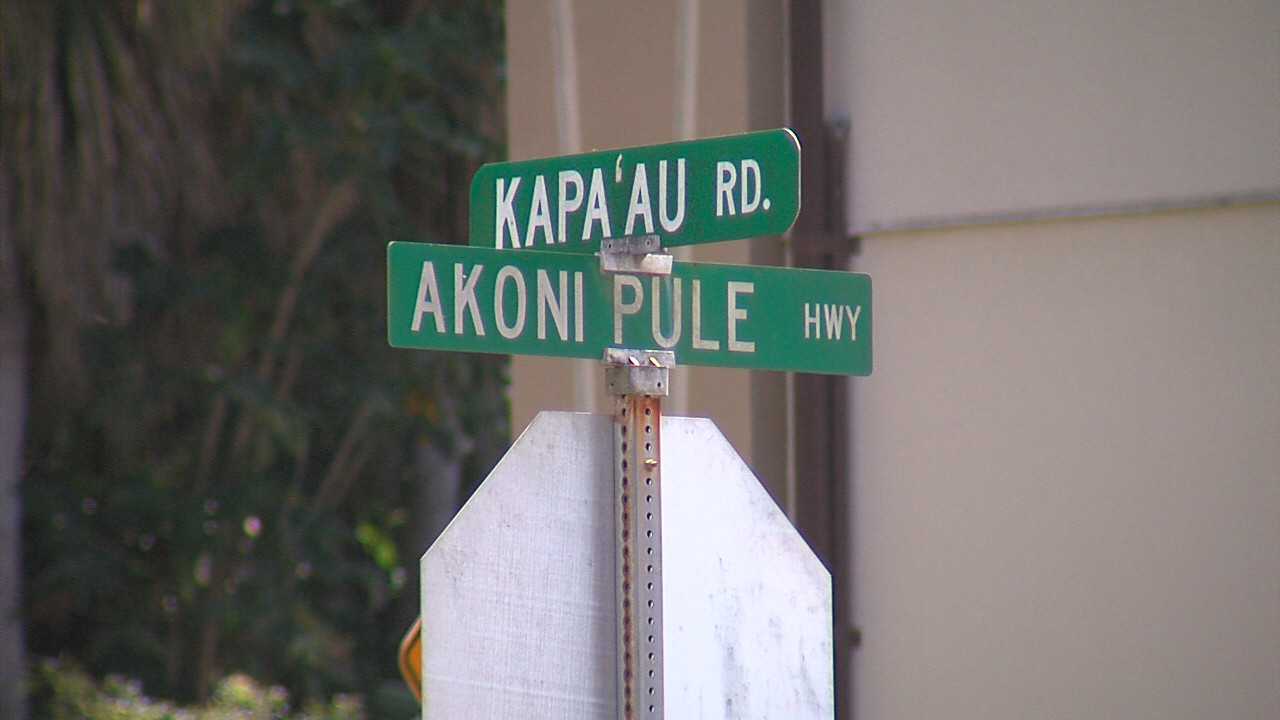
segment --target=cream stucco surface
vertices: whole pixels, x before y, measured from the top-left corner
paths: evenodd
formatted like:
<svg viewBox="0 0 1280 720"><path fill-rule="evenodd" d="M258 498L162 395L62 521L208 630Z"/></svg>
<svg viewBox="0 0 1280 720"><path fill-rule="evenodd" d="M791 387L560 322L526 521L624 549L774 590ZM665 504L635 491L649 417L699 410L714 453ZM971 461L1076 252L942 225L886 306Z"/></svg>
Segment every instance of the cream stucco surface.
<svg viewBox="0 0 1280 720"><path fill-rule="evenodd" d="M1280 718L1280 200L1280 5L1270 0L1118 2L856 0L824 3L827 116L851 120L849 229L865 232L855 268L874 277L875 372L852 383L852 616L864 640L854 654L853 693L856 718ZM674 0L654 3L576 2L585 149L674 139ZM771 4L703 0L698 136L779 124L787 25ZM514 0L508 5L510 146L512 159L557 154L548 1ZM766 481L782 473L787 431L779 380L734 371L694 370L689 411L712 417ZM573 407L567 361L516 357L512 367L513 421L518 430L538 410ZM743 244L699 249L705 259L743 263L765 254ZM1077 218L993 223L982 220L1075 213ZM882 228L932 224L938 228L885 232Z"/></svg>
<svg viewBox="0 0 1280 720"><path fill-rule="evenodd" d="M1280 716L1280 428L1280 203L1226 209L887 234L867 237L857 267L875 277L877 369L855 385L854 619L863 629L864 645L855 655L855 696L858 718L1259 718Z"/></svg>
<svg viewBox="0 0 1280 720"><path fill-rule="evenodd" d="M1272 0L1115 2L859 0L827 3L826 48L829 115L851 119L853 147L851 223L865 230L956 217L1128 203L1172 202L1259 192L1280 195L1280 4Z"/></svg>

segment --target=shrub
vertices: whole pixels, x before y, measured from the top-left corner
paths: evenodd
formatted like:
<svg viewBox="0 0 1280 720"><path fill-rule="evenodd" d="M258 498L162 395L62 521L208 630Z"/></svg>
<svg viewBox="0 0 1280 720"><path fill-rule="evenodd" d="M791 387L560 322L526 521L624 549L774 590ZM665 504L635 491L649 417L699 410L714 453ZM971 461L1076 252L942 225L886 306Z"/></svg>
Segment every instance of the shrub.
<svg viewBox="0 0 1280 720"><path fill-rule="evenodd" d="M143 693L141 683L118 675L110 675L99 684L75 663L47 660L40 663L33 675L34 685L35 716L58 720L365 720L362 701L356 696L337 695L326 703L308 702L296 714L290 710L288 692L280 687L264 687L245 674L236 673L221 679L208 703L182 708L168 701L150 698Z"/></svg>

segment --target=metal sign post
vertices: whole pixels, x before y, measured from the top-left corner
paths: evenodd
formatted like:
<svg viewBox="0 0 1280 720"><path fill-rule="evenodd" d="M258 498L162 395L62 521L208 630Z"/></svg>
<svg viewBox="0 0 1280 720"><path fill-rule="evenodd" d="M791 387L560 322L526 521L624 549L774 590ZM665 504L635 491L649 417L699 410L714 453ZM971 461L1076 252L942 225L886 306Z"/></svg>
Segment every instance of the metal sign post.
<svg viewBox="0 0 1280 720"><path fill-rule="evenodd" d="M676 262L662 248L784 232L799 208L799 151L794 135L785 129L725 138L485 166L472 186L471 247L397 242L388 245L388 340L393 347L603 359L607 393L615 398L614 416L540 412L421 559L421 617L400 647L401 670L421 700L424 719L464 717L540 720L661 720L664 716L828 720L833 716L831 577L727 440L708 419L662 417L672 366L680 364L858 375L871 372L871 284L865 274ZM664 558L663 541L680 550Z"/></svg>
<svg viewBox="0 0 1280 720"><path fill-rule="evenodd" d="M618 720L661 720L663 716L661 471L660 452L662 398L669 394L670 367L675 363L674 352L609 348L604 353L606 392L615 397L613 432L616 509L615 518L618 648ZM625 272L657 276L671 275L671 256L661 252L661 244L655 236L623 239L603 246L600 253L601 271L606 274Z"/></svg>
<svg viewBox="0 0 1280 720"><path fill-rule="evenodd" d="M613 422L615 469L618 626L619 720L659 720L663 717L661 467L660 452L662 397L668 394L669 368L673 363L671 352L617 350L606 353L606 387L616 398Z"/></svg>

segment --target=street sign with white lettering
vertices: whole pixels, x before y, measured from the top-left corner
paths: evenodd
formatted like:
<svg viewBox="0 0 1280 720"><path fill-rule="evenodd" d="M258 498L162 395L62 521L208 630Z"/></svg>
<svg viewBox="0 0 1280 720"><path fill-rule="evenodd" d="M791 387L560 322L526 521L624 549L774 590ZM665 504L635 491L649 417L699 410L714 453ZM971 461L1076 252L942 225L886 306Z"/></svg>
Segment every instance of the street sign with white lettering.
<svg viewBox="0 0 1280 720"><path fill-rule="evenodd" d="M680 364L867 376L871 371L872 306L870 277L848 272L678 262L669 277L601 273L597 256L570 253L514 252L475 247L394 242L388 246L388 339L394 347L600 359L608 347L671 350Z"/></svg>
<svg viewBox="0 0 1280 720"><path fill-rule="evenodd" d="M526 161L489 164L477 171L471 187L470 245L498 249L564 250L589 253L597 251L603 238L657 235L667 247L780 234L789 229L797 217L800 201L800 149L795 135L787 128L724 137Z"/></svg>

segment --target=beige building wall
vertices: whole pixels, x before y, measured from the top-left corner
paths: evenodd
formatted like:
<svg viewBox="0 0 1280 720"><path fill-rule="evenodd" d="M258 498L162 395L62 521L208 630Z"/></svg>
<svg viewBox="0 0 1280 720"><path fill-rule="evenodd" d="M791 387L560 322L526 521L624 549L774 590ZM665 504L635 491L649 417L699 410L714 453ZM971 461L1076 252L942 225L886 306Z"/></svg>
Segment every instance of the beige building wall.
<svg viewBox="0 0 1280 720"><path fill-rule="evenodd" d="M853 663L857 718L1280 718L1280 119L1280 4L1272 2L1043 2L858 0L827 5L828 113L850 118L853 135L851 229L865 234L856 267L875 278L876 372L853 383L853 616L864 638Z"/></svg>
<svg viewBox="0 0 1280 720"><path fill-rule="evenodd" d="M827 116L851 120L849 230L863 236L855 266L875 279L876 371L852 382L853 615L864 640L854 657L855 716L861 720L904 718L1280 718L1280 120L1280 4L1273 0L1116 2L853 0L825 3ZM676 2L573 1L584 150L676 140ZM696 134L701 137L785 124L785 3L706 0L701 3ZM512 0L508 6L510 157L561 155L557 131L551 0ZM689 414L711 416L775 489L786 463L781 376L695 369L689 379ZM522 428L537 410L574 408L571 361L520 357L513 359L513 427ZM778 244L699 247L702 260L757 262Z"/></svg>
<svg viewBox="0 0 1280 720"><path fill-rule="evenodd" d="M857 718L1263 718L1280 716L1280 411L1280 204L888 234L865 239L858 267L875 277L877 369L855 385L854 620L863 628L863 645L854 656Z"/></svg>
<svg viewBox="0 0 1280 720"><path fill-rule="evenodd" d="M859 231L1014 214L1046 209L1095 208L1277 193L1280 186L1280 80L1280 5L1273 0L1116 0L1105 2L970 0L855 0L826 3L828 112L851 118L854 141L850 219Z"/></svg>

